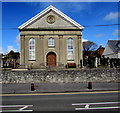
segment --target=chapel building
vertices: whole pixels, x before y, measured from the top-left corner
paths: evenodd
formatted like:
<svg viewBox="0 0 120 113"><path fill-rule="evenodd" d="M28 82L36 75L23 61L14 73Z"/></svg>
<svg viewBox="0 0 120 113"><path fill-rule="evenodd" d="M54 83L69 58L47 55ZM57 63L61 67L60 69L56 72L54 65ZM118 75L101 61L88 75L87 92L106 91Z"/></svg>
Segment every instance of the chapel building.
<svg viewBox="0 0 120 113"><path fill-rule="evenodd" d="M30 68L37 69L49 67L58 67L62 68L69 67L76 67L76 68L80 67L80 61L82 61L82 30L85 28L79 24L69 17L54 7L52 6L50 6L44 10L26 22L20 26L18 28L20 32L20 64L22 68Z"/></svg>

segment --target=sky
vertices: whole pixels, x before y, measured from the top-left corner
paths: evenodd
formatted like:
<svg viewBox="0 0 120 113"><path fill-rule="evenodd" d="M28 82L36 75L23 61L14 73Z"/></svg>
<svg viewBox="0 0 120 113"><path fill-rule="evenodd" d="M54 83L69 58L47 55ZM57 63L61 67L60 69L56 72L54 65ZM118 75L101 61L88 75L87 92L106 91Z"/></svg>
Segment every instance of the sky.
<svg viewBox="0 0 120 113"><path fill-rule="evenodd" d="M98 45L98 46L101 45L104 47L105 47L108 40L118 40L120 36L120 29L118 29L118 25L112 25L112 27L110 24L118 24L118 20L120 17L120 12L118 9L118 2L2 2L2 44L0 44L0 54L1 52L5 54L12 50L20 52L19 36L19 32L18 27L34 16L39 13L43 10L51 5L52 5L62 12L64 13L71 18L81 25L85 27L82 33L84 35L82 36L84 41L92 41ZM110 26L94 26L96 25L110 25Z"/></svg>

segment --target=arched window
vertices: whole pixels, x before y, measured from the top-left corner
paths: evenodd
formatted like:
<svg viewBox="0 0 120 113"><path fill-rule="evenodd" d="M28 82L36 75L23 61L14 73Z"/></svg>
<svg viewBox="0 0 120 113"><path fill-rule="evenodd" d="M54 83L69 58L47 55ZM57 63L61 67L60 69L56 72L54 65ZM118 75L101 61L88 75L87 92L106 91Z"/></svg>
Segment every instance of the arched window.
<svg viewBox="0 0 120 113"><path fill-rule="evenodd" d="M35 60L35 39L33 38L32 37L29 41L29 60Z"/></svg>
<svg viewBox="0 0 120 113"><path fill-rule="evenodd" d="M54 43L54 37L53 39L52 37L48 39L48 47L54 47L55 46Z"/></svg>
<svg viewBox="0 0 120 113"><path fill-rule="evenodd" d="M73 38L68 38L67 41L67 59L70 60L74 60L74 49Z"/></svg>

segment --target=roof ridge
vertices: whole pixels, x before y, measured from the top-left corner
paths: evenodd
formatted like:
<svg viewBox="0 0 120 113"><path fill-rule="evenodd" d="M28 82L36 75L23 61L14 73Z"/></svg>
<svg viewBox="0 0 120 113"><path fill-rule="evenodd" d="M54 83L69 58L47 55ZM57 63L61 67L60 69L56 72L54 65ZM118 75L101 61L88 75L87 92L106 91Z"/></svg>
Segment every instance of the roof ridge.
<svg viewBox="0 0 120 113"><path fill-rule="evenodd" d="M27 26L34 21L40 17L44 14L48 12L50 9L51 11L51 9L64 18L74 25L80 29L84 29L84 27L78 23L76 22L65 14L61 12L61 11L54 7L54 6L51 5L45 9L30 19L23 24L18 27L18 29L22 29Z"/></svg>

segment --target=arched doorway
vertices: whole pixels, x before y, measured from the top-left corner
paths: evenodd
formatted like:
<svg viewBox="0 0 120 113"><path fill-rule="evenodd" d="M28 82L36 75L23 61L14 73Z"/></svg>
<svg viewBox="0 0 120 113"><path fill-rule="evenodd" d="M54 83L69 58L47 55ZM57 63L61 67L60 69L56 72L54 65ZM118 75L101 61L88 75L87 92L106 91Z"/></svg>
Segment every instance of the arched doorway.
<svg viewBox="0 0 120 113"><path fill-rule="evenodd" d="M46 60L47 63L45 64L50 67L55 67L56 65L56 54L53 52L49 52L46 57L47 62Z"/></svg>

